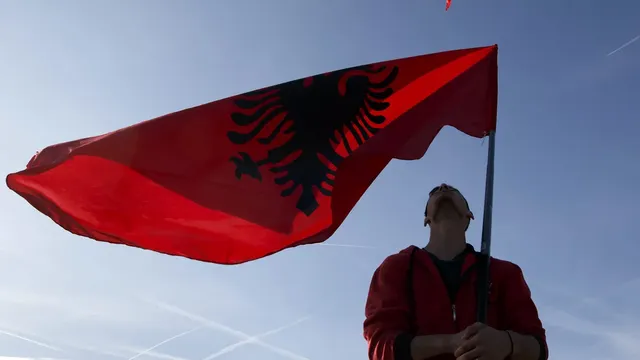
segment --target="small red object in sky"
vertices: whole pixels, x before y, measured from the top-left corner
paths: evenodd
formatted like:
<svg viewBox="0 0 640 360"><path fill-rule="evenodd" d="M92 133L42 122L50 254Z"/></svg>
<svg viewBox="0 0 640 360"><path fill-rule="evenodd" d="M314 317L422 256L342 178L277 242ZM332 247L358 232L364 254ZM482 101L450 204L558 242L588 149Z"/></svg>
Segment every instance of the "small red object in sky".
<svg viewBox="0 0 640 360"><path fill-rule="evenodd" d="M451 0L446 0L445 11L446 11L450 8L451 4Z"/></svg>

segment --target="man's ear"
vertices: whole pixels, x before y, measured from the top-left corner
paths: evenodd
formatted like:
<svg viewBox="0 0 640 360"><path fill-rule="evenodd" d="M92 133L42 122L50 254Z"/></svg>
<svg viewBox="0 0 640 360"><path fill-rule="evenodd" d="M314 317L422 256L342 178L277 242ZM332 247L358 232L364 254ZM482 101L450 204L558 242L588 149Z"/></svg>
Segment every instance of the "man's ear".
<svg viewBox="0 0 640 360"><path fill-rule="evenodd" d="M474 216L472 212L469 210L466 215L467 219L467 223L465 228L465 232L469 228L471 220L474 220Z"/></svg>

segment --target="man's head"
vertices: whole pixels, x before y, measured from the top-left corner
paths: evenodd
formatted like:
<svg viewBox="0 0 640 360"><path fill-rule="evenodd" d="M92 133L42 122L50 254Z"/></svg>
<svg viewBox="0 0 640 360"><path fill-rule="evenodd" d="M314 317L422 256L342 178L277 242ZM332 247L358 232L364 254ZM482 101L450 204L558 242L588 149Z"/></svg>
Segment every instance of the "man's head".
<svg viewBox="0 0 640 360"><path fill-rule="evenodd" d="M475 218L471 212L467 201L461 193L455 188L446 184L441 184L430 191L428 201L425 208L424 226L428 225L433 229L460 229L464 231L469 227L470 220Z"/></svg>

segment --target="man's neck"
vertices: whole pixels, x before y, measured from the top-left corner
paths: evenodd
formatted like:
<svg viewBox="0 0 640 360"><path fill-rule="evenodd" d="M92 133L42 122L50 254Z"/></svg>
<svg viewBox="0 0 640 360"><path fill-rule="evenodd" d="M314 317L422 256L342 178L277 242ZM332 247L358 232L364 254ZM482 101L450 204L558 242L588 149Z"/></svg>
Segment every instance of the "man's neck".
<svg viewBox="0 0 640 360"><path fill-rule="evenodd" d="M442 260L451 260L464 251L466 247L466 240L464 232L460 233L453 233L443 234L432 231L430 237L429 241L425 249L438 258Z"/></svg>

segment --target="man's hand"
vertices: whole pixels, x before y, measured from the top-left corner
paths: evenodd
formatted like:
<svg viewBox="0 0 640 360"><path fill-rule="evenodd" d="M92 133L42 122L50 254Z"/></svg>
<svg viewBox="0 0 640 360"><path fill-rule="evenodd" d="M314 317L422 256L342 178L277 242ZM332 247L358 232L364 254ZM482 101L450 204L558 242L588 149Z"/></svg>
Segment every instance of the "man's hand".
<svg viewBox="0 0 640 360"><path fill-rule="evenodd" d="M443 354L451 354L458 348L461 343L462 332L458 334L434 335L428 335L418 336L413 339L411 343L411 358L414 360L421 360L426 359Z"/></svg>
<svg viewBox="0 0 640 360"><path fill-rule="evenodd" d="M503 360L512 352L509 336L505 331L500 331L481 323L477 323L472 325L462 332L462 338L460 346L455 350L454 355L457 360Z"/></svg>

